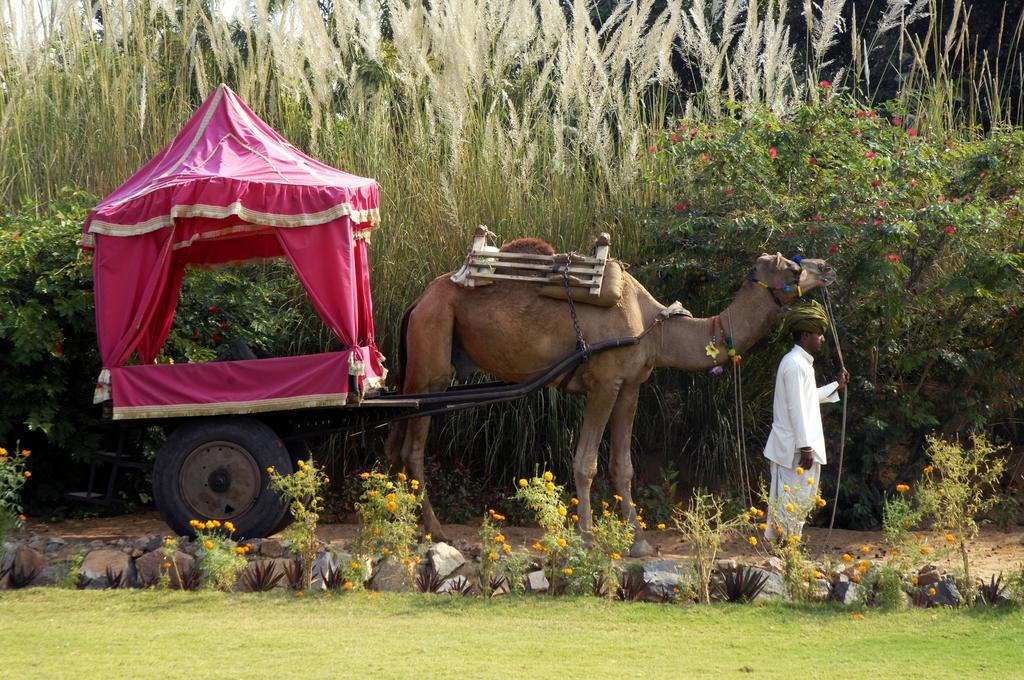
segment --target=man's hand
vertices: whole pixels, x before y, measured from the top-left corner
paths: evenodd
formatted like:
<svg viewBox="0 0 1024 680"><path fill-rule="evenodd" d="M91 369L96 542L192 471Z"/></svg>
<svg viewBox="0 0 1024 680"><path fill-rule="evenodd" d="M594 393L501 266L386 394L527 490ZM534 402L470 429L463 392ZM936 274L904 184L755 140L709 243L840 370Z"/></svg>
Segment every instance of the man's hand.
<svg viewBox="0 0 1024 680"><path fill-rule="evenodd" d="M838 389L842 390L847 386L849 378L849 372L843 368L838 378Z"/></svg>
<svg viewBox="0 0 1024 680"><path fill-rule="evenodd" d="M800 466L806 470L810 470L812 468L814 461L813 449L810 447L804 447L799 450L800 456Z"/></svg>

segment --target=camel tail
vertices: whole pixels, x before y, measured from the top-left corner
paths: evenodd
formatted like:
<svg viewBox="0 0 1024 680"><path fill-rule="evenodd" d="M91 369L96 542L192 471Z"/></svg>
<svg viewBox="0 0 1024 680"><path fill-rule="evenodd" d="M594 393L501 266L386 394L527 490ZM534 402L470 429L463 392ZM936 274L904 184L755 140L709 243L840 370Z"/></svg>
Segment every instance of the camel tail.
<svg viewBox="0 0 1024 680"><path fill-rule="evenodd" d="M402 392L404 385L404 379L406 371L407 357L407 335L410 316L412 312L420 301L418 299L407 307L400 322L397 364L396 375L396 386L398 393Z"/></svg>

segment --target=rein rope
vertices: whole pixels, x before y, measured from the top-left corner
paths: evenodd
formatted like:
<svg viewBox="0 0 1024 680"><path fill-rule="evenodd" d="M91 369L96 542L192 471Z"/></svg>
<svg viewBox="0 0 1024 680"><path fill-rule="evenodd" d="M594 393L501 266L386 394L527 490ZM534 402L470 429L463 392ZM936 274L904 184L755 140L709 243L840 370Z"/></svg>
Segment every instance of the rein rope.
<svg viewBox="0 0 1024 680"><path fill-rule="evenodd" d="M834 525L839 495L843 464L846 436L847 413L849 398L849 390L844 386L843 391L843 403L841 427L841 434L838 463L836 486L826 543L830 540ZM838 356L841 372L846 370L838 334L836 329L835 320L827 288L823 286L822 291L825 310L829 319L831 332Z"/></svg>

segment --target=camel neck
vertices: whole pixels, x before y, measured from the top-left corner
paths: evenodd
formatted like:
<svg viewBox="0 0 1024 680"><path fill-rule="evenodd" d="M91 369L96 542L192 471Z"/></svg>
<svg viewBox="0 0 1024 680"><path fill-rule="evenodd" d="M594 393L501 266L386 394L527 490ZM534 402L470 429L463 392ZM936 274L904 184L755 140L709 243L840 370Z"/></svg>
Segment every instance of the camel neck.
<svg viewBox="0 0 1024 680"><path fill-rule="evenodd" d="M745 283L729 306L715 317L701 318L675 317L666 321L661 329L656 329L650 334L653 350L655 366L676 368L692 371L706 370L726 363L728 359L724 338L729 335L737 352L742 354L755 344L781 315L781 308L772 300L767 291L753 284ZM714 328L719 352L715 358L710 357L706 351Z"/></svg>

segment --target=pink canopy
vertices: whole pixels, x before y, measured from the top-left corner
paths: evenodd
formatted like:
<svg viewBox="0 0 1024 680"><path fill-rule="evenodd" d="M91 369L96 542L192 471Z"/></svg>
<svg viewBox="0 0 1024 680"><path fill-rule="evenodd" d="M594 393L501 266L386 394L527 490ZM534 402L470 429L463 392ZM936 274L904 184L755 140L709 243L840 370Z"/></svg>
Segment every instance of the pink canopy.
<svg viewBox="0 0 1024 680"><path fill-rule="evenodd" d="M142 366L132 367L136 384L140 374L158 383L173 371L149 370L169 333L186 265L220 265L281 256L288 258L320 316L343 346L353 379L335 387L334 403L343 403L349 391L377 387L384 374L374 340L366 239L379 222L378 187L374 180L341 172L303 154L257 116L223 83L208 98L167 146L92 210L83 227L81 246L94 251L93 267L98 344L104 368L97 390L97 401L114 397L114 417L129 417L127 407L168 406L159 396L153 404L127 403L110 391L111 377L135 354ZM219 394L209 397L235 404L229 412L261 411L260 403L282 407L281 398L305 399L291 386L289 394ZM323 383L311 386L324 404ZM334 367L337 357L320 355Z"/></svg>

